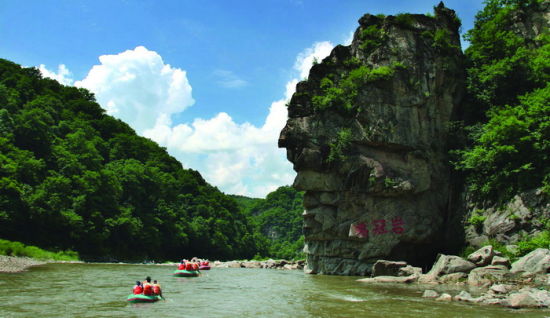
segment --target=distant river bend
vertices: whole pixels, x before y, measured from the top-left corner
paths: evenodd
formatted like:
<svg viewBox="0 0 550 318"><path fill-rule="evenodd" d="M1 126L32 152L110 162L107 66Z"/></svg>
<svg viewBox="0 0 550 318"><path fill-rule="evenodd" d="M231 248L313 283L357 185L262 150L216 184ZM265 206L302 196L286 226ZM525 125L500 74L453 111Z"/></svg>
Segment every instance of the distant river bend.
<svg viewBox="0 0 550 318"><path fill-rule="evenodd" d="M505 308L459 303L442 303L420 297L423 290L416 287L398 285L370 286L354 281L359 277L339 276L305 275L302 271L294 271L267 269L215 268L209 271L204 271L202 277L190 278L171 277L174 267L152 265L80 264L49 264L32 268L25 273L0 273L0 288L10 293L3 293L0 317L202 317L402 317L477 317L516 317L520 312L522 318L550 316L550 311L528 310L514 310ZM143 280L147 274L161 283L167 300L152 304L128 304L125 300L136 280Z"/></svg>

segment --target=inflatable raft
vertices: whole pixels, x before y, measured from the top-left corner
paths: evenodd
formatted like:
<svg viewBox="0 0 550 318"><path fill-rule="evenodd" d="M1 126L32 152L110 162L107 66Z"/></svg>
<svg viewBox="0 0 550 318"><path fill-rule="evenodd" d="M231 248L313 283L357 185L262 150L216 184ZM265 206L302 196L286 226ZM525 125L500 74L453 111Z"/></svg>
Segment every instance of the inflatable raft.
<svg viewBox="0 0 550 318"><path fill-rule="evenodd" d="M141 294L131 294L127 296L127 301L131 303L150 303L155 302L159 300L163 299L162 296L157 296L159 295L153 296L148 296Z"/></svg>
<svg viewBox="0 0 550 318"><path fill-rule="evenodd" d="M181 277L194 277L199 276L199 271L197 270L190 270L192 271L184 270L175 270L173 273L174 276Z"/></svg>
<svg viewBox="0 0 550 318"><path fill-rule="evenodd" d="M209 270L212 268L208 265L201 265L199 268L199 270Z"/></svg>

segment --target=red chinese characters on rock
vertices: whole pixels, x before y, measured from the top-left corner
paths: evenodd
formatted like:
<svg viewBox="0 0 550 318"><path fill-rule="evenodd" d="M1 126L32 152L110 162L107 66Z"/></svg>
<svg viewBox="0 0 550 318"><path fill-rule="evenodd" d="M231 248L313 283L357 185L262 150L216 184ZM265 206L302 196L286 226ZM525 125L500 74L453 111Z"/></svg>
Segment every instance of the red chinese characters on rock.
<svg viewBox="0 0 550 318"><path fill-rule="evenodd" d="M380 220L375 220L373 221L374 227L373 232L375 235L379 235L383 234L388 233L388 232L385 227L386 227L386 221L383 219L378 219Z"/></svg>
<svg viewBox="0 0 550 318"><path fill-rule="evenodd" d="M365 223L360 223L356 224L352 224L350 228L350 231L349 236L357 237L362 238L367 238L369 233Z"/></svg>
<svg viewBox="0 0 550 318"><path fill-rule="evenodd" d="M405 229L404 227L405 223L402 217L396 217L391 219L391 230L389 230L388 223L385 219L377 219L367 223L364 222L351 224L349 234L350 237L367 238L369 235L369 229L366 225L371 224L372 228L372 234L375 236L391 233L400 235L404 233Z"/></svg>
<svg viewBox="0 0 550 318"><path fill-rule="evenodd" d="M403 234L405 230L403 226L404 226L404 222L402 218L400 217L396 217L392 219L392 232L396 234Z"/></svg>

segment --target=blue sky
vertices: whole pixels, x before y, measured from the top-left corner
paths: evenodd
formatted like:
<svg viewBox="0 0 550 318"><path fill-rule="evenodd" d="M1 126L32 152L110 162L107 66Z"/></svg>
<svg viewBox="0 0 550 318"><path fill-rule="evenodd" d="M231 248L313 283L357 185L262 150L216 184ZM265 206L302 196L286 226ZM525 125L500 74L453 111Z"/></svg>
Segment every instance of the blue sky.
<svg viewBox="0 0 550 318"><path fill-rule="evenodd" d="M291 184L295 175L283 149L277 149L278 132L284 125L286 114L285 103L292 93L297 80L307 76L313 57L321 58L327 55L333 46L346 43L358 25L357 21L364 13L385 14L432 12L437 1L300 0L208 1L53 0L0 0L0 57L27 66L39 67L43 75L58 79L68 85L86 87L94 92L99 103L111 114L126 121L140 134L156 141L163 146L186 167L200 171L207 181L226 193L262 197L279 186ZM474 15L483 7L482 0L445 1L446 6L456 11L463 23L463 31L472 28Z"/></svg>

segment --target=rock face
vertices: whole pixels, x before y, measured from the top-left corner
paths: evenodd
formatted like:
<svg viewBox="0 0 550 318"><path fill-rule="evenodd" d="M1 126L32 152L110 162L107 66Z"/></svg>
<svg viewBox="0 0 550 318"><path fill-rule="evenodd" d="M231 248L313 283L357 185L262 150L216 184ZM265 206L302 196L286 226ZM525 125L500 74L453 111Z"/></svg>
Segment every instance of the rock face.
<svg viewBox="0 0 550 318"><path fill-rule="evenodd" d="M539 233L545 229L545 220L550 219L550 197L544 194L540 189L537 189L517 194L513 199L502 206L495 206L479 207L472 203L468 203L468 198L465 199L466 220L465 237L468 244L474 246L480 246L489 239L493 239L505 245L513 245L525 237L532 237ZM475 215L481 218L479 223L472 224L468 219L472 220Z"/></svg>
<svg viewBox="0 0 550 318"><path fill-rule="evenodd" d="M435 17L408 14L384 17L367 14L361 18L351 46L336 46L330 56L312 67L308 81L299 82L288 107L289 120L280 135L279 146L287 149L287 156L298 173L293 187L304 192L304 218L305 250L309 273L363 275L371 273L373 263L378 259L403 260L415 265L431 264L440 247L449 217L449 171L447 153L449 123L463 96L463 58L460 48L458 28L460 24L453 11L440 4L435 10Z"/></svg>

